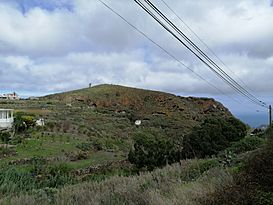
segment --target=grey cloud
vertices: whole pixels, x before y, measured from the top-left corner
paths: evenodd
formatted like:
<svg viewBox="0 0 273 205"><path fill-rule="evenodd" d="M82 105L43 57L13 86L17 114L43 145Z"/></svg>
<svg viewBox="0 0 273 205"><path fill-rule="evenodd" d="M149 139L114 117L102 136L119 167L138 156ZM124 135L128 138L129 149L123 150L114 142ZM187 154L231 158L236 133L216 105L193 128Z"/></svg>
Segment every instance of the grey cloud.
<svg viewBox="0 0 273 205"><path fill-rule="evenodd" d="M73 10L59 9L49 11L42 8L30 8L26 13L22 13L15 5L4 1L0 2L0 77L13 76L0 82L1 90L17 90L48 93L67 90L87 86L90 81L95 84L102 83L113 83L167 91L177 93L193 94L204 92L211 94L220 94L197 77L190 71L183 67L140 35L96 1L82 0L73 0ZM211 1L204 0L194 1L190 0L176 1L169 1L168 2L211 47L220 56L233 72L245 81L247 85L257 93L269 91L273 84L269 79L273 74L272 67L273 49L272 43L273 28L269 19L273 18L273 11L268 0L260 1L251 0ZM114 1L104 0L156 41L195 71L224 91L231 94L235 93L219 79L167 33L162 30L159 26L131 1L124 0ZM197 41L192 34L183 27L181 28L203 48L205 47ZM158 0L154 1L166 12L170 13ZM170 15L177 24L182 25L174 16ZM263 86L266 81L268 86Z"/></svg>

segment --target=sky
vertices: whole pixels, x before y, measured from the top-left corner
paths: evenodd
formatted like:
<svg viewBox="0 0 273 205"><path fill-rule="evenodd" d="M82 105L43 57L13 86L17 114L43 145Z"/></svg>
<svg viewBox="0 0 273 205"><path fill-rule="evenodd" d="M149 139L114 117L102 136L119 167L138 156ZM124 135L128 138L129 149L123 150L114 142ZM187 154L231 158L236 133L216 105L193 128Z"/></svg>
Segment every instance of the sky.
<svg viewBox="0 0 273 205"><path fill-rule="evenodd" d="M11 92L15 91L24 96L37 95L42 95L87 87L90 82L94 85L105 83L115 84L163 91L185 96L193 96L212 97L220 101L232 111L239 118L252 125L263 124L267 122L267 110L256 106L237 94L191 54L142 10L131 0L103 0L125 18L193 70L214 85L214 87L201 80L190 71L171 58L112 13L97 0L0 0L0 93ZM273 2L269 0L194 0L165 0L179 15L217 55L225 64L218 61L215 57L160 0L152 0L155 4L199 46L215 60L224 70L261 100L269 104L273 101L273 37ZM215 87L226 93L224 97Z"/></svg>

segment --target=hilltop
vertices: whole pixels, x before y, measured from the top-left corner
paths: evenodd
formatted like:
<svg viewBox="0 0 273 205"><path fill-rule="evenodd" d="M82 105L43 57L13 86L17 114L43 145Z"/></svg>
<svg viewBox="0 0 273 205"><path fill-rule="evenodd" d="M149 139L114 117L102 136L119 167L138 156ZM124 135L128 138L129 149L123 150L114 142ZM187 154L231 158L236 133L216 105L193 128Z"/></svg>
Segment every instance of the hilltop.
<svg viewBox="0 0 273 205"><path fill-rule="evenodd" d="M129 117L131 121L137 120L142 120L146 126L171 127L182 128L186 131L209 117L223 117L232 116L232 114L220 103L212 99L206 98L182 97L167 93L156 91L147 90L114 85L100 85L94 87L46 96L44 99L53 100L64 102L67 104L76 105L84 105L92 109L103 110L117 114L122 114Z"/></svg>

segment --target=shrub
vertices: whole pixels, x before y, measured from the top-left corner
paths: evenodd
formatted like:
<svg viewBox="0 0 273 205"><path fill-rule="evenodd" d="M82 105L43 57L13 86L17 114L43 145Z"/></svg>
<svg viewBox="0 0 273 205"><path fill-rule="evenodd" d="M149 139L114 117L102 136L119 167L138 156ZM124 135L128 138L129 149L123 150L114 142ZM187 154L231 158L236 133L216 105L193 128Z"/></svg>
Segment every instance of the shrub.
<svg viewBox="0 0 273 205"><path fill-rule="evenodd" d="M244 138L239 141L235 142L232 143L231 148L230 146L227 150L233 153L238 154L243 153L245 152L254 150L260 147L265 143L265 140L266 139L255 136L249 136Z"/></svg>
<svg viewBox="0 0 273 205"><path fill-rule="evenodd" d="M6 132L2 132L2 134L0 131L0 139L2 142L7 144L11 139L11 137L10 133Z"/></svg>
<svg viewBox="0 0 273 205"><path fill-rule="evenodd" d="M192 132L192 133L185 137L183 141L183 147L182 158L191 158L195 157L202 158L209 156L215 155L219 152L229 147L232 142L237 141L243 138L246 134L247 129L245 125L240 121L232 117L227 119L223 118L211 118L207 119L202 123L200 127L195 127Z"/></svg>
<svg viewBox="0 0 273 205"><path fill-rule="evenodd" d="M93 148L97 151L103 150L103 145L101 141L100 140L96 140L93 142L92 143Z"/></svg>
<svg viewBox="0 0 273 205"><path fill-rule="evenodd" d="M87 143L83 142L85 143L78 144L76 147L81 150L85 152L91 150L93 147L92 143Z"/></svg>
<svg viewBox="0 0 273 205"><path fill-rule="evenodd" d="M29 128L34 127L36 122L35 121L35 117L33 116L25 115L27 116L22 116L22 119L25 123L28 129Z"/></svg>
<svg viewBox="0 0 273 205"><path fill-rule="evenodd" d="M142 168L144 167L150 170L154 169L156 167L161 167L167 164L172 163L179 161L178 149L176 147L173 141L162 137L155 136L151 133L147 133L139 132L134 137L134 149L130 150L128 157L128 160L138 168Z"/></svg>
<svg viewBox="0 0 273 205"><path fill-rule="evenodd" d="M15 130L17 132L23 132L30 128L35 126L36 120L35 122L35 117L34 115L30 115L26 113L22 112L18 112L17 114L16 112L14 124Z"/></svg>
<svg viewBox="0 0 273 205"><path fill-rule="evenodd" d="M257 150L249 154L247 158L243 162L242 166L241 166L239 171L234 176L234 184L227 189L217 191L214 196L215 200L213 204L223 204L227 205L242 204L248 205L249 204L262 205L269 204L267 205L273 204L273 174L272 170L273 164L273 144L272 139L273 133L273 129L269 128L266 132L266 134L269 138L264 146Z"/></svg>
<svg viewBox="0 0 273 205"><path fill-rule="evenodd" d="M152 172L147 172L140 175L127 177L119 177L117 176L101 180L101 178L79 184L72 186L66 186L56 192L55 189L46 190L46 195L43 190L39 190L38 195L29 195L13 196L10 204L25 204L29 205L40 204L40 202L49 201L52 203L44 203L47 204L65 205L70 204L85 204L89 205L98 204L126 204L130 205L135 204L156 204L160 205L171 204L200 205L207 197L211 197L214 192L225 188L232 180L232 178L226 170L215 168L209 171L209 169L216 166L217 161L209 159L210 160L187 160L183 161L179 164L164 167L163 169L157 169ZM6 199L2 199L3 203L7 201ZM196 174L191 175L192 171Z"/></svg>

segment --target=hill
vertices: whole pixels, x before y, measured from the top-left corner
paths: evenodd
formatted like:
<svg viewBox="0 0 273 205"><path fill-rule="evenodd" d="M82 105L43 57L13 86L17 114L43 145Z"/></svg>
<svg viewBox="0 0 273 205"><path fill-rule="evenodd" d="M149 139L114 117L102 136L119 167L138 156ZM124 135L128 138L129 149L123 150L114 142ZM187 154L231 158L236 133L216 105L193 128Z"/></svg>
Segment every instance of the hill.
<svg viewBox="0 0 273 205"><path fill-rule="evenodd" d="M49 159L55 162L62 163L64 162L73 169L79 169L88 167L93 165L126 159L127 155L133 144L132 140L135 133L146 132L152 133L157 136L162 136L168 139L180 138L190 133L193 127L199 125L206 119L212 117L216 117L225 118L233 115L223 105L212 99L174 96L176 95L160 92L113 85L102 85L94 87L46 96L36 100L4 101L0 101L0 108L14 108L18 116L22 116L26 119L34 119L45 118L45 127L32 127L30 123L30 129L18 134L16 141L10 143L23 142L16 145L8 155L4 153L0 165L5 163L16 164L27 164L34 157ZM141 126L135 126L135 120L141 120ZM23 158L27 162L20 162Z"/></svg>
<svg viewBox="0 0 273 205"><path fill-rule="evenodd" d="M116 114L121 114L128 117L133 122L138 119L143 121L143 126L152 126L164 128L165 127L178 129L182 129L186 132L194 126L198 124L208 117L224 117L231 116L231 113L221 104L213 99L189 97L182 97L167 93L126 87L115 85L100 85L94 87L58 94L46 96L45 99L60 101L69 104L78 106L80 105L95 109L99 111L112 112Z"/></svg>
<svg viewBox="0 0 273 205"><path fill-rule="evenodd" d="M101 85L90 88L46 96L36 100L0 101L0 107L15 109L15 128L16 132L15 136L10 138L6 135L1 136L0 149L0 196L9 197L15 193L17 195L37 193L49 197L62 187L73 184L79 184L86 181L100 181L113 176L130 176L137 173L127 159L129 152L134 144L134 135L139 134L144 136L148 133L154 136L159 136L168 141L185 138L192 132L193 127L201 125L207 119L225 119L233 116L222 104L212 99L176 96L172 94L160 92L113 85ZM35 126L35 121L40 118L45 118L45 127ZM135 120L141 120L141 125L135 125Z"/></svg>

